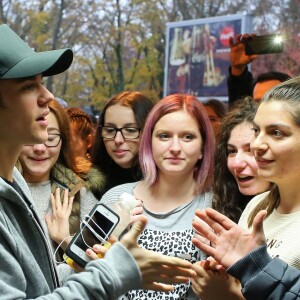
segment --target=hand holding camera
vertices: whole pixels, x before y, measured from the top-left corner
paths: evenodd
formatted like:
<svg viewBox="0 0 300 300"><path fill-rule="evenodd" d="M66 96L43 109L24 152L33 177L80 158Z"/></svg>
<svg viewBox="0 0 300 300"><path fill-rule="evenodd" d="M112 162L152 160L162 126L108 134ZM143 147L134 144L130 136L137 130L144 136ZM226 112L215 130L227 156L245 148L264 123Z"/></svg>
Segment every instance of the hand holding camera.
<svg viewBox="0 0 300 300"><path fill-rule="evenodd" d="M254 34L238 34L235 39L232 37L229 38L230 54L231 70L231 74L235 76L240 76L245 70L248 64L250 63L258 57L258 55L272 53L278 53L283 51L283 40L281 34L270 34L266 35L258 36Z"/></svg>

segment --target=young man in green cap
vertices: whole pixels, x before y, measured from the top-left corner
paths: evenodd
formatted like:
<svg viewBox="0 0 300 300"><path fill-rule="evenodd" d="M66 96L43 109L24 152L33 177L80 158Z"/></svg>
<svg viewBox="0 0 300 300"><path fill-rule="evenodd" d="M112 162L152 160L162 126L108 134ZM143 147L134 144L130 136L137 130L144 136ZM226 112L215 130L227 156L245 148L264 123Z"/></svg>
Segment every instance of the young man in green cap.
<svg viewBox="0 0 300 300"><path fill-rule="evenodd" d="M50 249L39 221L32 205L30 192L24 180L18 171L14 167L24 144L44 143L47 139L47 116L49 112L48 104L54 97L43 84L43 77L57 74L66 70L72 62L73 54L70 49L48 51L36 53L6 25L0 25L0 161L0 287L1 299L31 299L35 298L50 299L114 299L130 289L145 288L167 291L171 288L170 283L177 283L186 281L194 272L190 270L191 264L180 259L168 257L149 251L144 250L138 247L136 240L146 223L145 217L134 226L121 243L117 243L109 250L104 259L96 259L89 263L84 272L72 275L63 287L58 288L58 284L56 272ZM165 285L156 283L156 281L168 283Z"/></svg>

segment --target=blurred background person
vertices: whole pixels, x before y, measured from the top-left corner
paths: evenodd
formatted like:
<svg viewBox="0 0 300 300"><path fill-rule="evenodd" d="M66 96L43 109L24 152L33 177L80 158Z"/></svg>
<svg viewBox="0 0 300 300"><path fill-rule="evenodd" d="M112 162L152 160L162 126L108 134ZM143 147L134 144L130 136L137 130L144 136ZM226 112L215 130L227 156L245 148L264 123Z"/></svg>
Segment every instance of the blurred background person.
<svg viewBox="0 0 300 300"><path fill-rule="evenodd" d="M74 147L74 151L76 158L84 158L91 159L91 152L94 141L95 133L95 128L89 115L85 111L80 108L76 107L71 107L65 109L70 119L70 125L71 135L74 141L73 145Z"/></svg>
<svg viewBox="0 0 300 300"><path fill-rule="evenodd" d="M222 120L222 118L226 115L227 111L227 107L222 101L215 99L209 99L203 102L203 104L205 109L207 113L213 129L215 135L216 141L218 138Z"/></svg>

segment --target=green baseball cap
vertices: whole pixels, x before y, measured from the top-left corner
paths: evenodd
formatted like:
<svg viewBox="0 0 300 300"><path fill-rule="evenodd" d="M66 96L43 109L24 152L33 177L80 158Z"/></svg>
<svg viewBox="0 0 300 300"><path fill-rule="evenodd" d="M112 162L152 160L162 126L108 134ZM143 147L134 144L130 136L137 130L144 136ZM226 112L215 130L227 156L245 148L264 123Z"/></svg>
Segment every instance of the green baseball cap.
<svg viewBox="0 0 300 300"><path fill-rule="evenodd" d="M36 52L25 43L7 24L0 25L0 79L14 79L34 76L42 73L43 77L55 75L63 72L68 69L72 62L73 58L73 53L71 49L63 49L40 52Z"/></svg>

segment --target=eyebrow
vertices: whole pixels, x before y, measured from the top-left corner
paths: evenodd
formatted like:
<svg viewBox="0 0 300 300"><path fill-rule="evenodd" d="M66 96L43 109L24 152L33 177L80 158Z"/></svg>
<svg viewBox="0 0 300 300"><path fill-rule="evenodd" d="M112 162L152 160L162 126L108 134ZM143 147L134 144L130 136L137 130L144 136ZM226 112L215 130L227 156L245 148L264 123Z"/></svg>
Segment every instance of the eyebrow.
<svg viewBox="0 0 300 300"><path fill-rule="evenodd" d="M283 127L287 129L290 129L290 127L291 126L280 123L272 123L274 124L270 124L265 127L268 129L272 129L281 127L281 128ZM259 128L261 127L258 125L253 121L253 123L252 121L253 125Z"/></svg>
<svg viewBox="0 0 300 300"><path fill-rule="evenodd" d="M127 123L121 126L124 127L130 127L128 126L133 127L137 126L137 123ZM111 122L108 122L104 123L104 126L110 126L115 127L117 126L113 123Z"/></svg>
<svg viewBox="0 0 300 300"><path fill-rule="evenodd" d="M232 144L229 144L228 142L227 147L232 147L236 148L238 147ZM250 142L246 143L241 145L243 146L241 147L250 146Z"/></svg>

